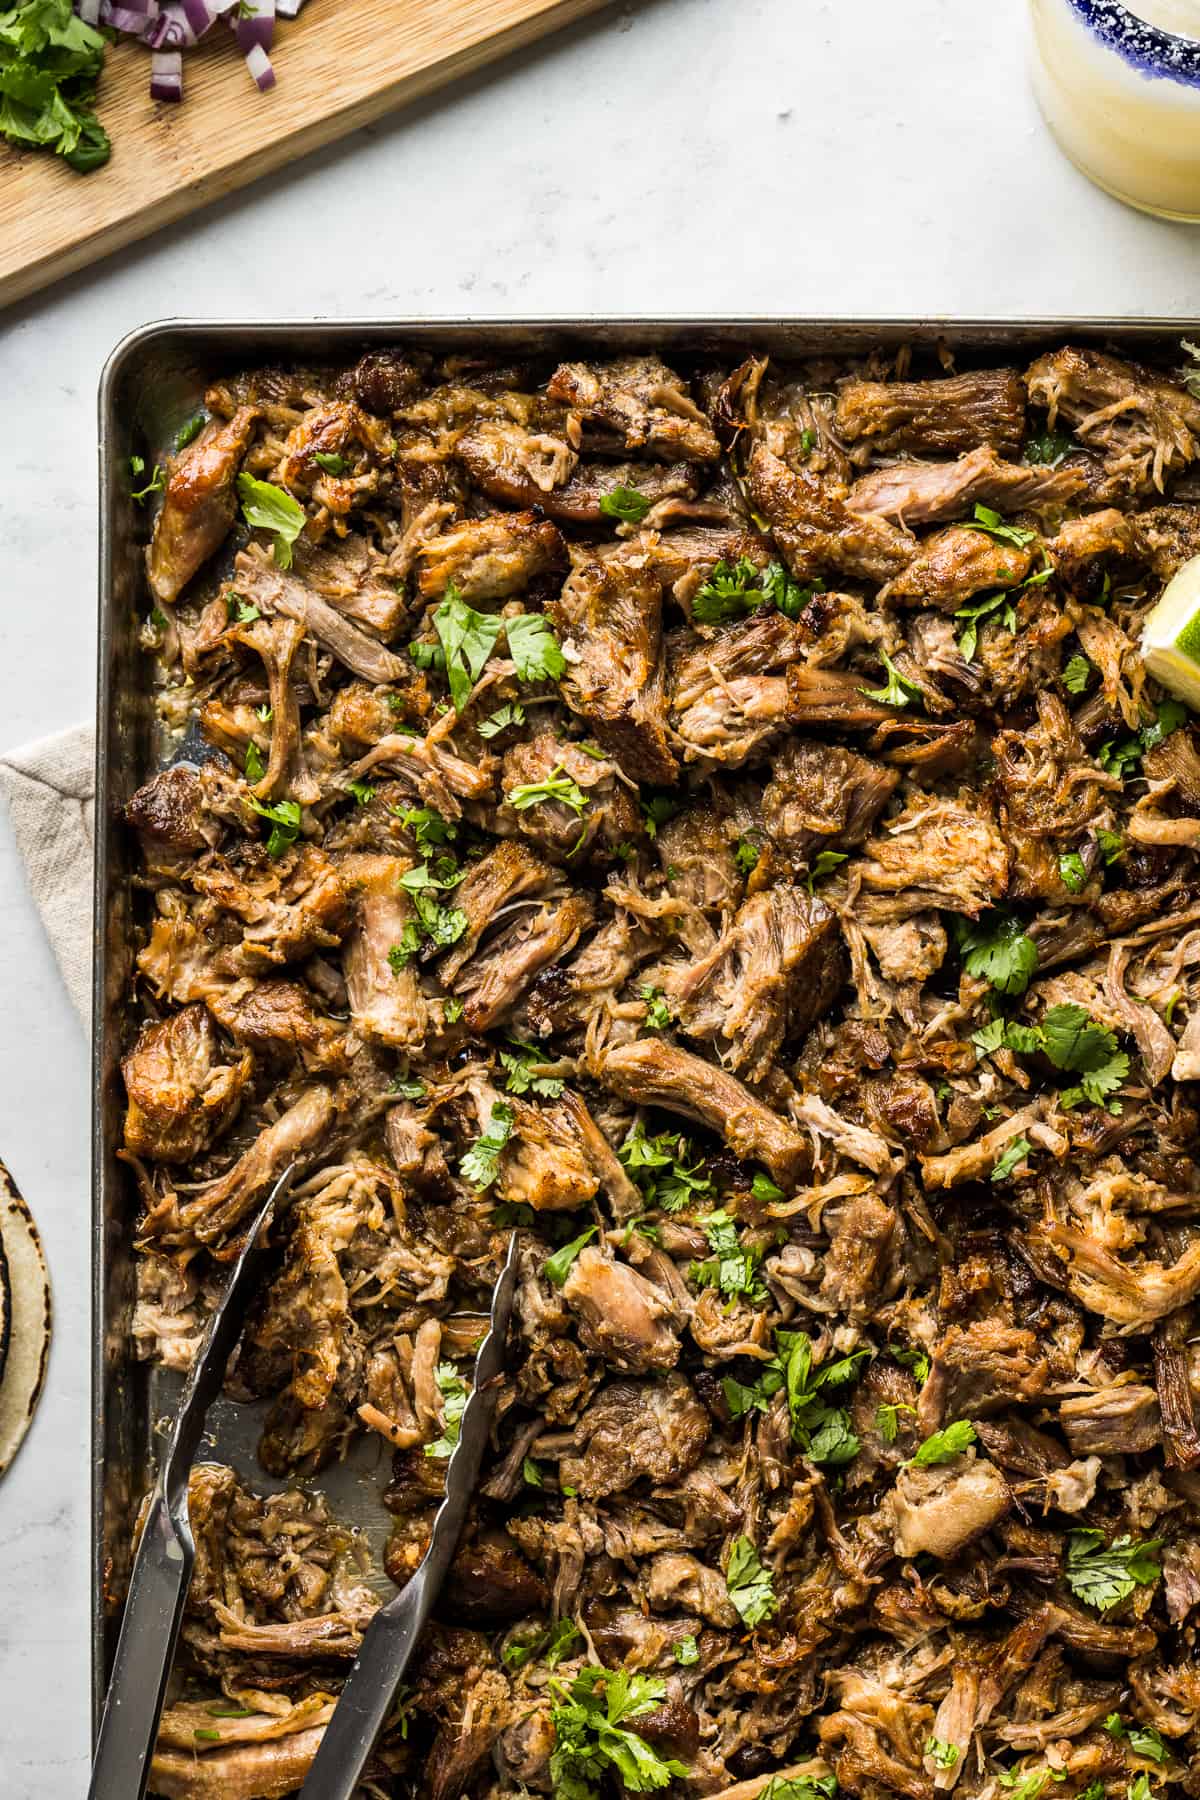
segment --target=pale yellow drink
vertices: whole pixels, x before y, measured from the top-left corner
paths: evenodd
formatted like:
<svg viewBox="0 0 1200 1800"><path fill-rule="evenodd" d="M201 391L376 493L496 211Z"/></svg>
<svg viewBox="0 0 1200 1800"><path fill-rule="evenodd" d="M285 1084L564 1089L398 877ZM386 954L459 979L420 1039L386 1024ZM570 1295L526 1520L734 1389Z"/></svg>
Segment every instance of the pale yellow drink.
<svg viewBox="0 0 1200 1800"><path fill-rule="evenodd" d="M1135 0L1127 7L1110 0L1032 0L1034 90L1049 125L1065 152L1089 178L1128 204L1164 216L1200 222L1200 0Z"/></svg>

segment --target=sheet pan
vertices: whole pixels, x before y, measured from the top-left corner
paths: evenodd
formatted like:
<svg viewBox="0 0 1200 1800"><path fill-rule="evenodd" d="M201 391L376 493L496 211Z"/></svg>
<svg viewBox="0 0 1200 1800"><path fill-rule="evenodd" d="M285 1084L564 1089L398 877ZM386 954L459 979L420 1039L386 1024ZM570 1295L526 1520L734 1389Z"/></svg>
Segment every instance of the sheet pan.
<svg viewBox="0 0 1200 1800"><path fill-rule="evenodd" d="M754 346L780 358L864 352L873 346L946 344L973 360L1030 360L1040 347L1071 340L1178 362L1180 336L1200 337L1200 321L1100 319L951 320L731 318L719 320L630 318L606 319L292 321L279 323L170 321L145 325L116 346L104 369L99 393L99 481L100 529L94 945L93 1100L93 1402L91 1539L93 1721L97 1722L112 1653L134 1519L151 1477L156 1436L171 1408L178 1380L136 1361L131 1333L134 1229L138 1205L130 1173L117 1158L123 1110L119 1058L128 1034L124 1008L133 948L132 846L119 816L135 787L186 750L155 718L152 659L138 647L138 628L149 607L142 552L149 521L129 498L129 456L163 460L180 425L196 411L208 382L235 368L271 361L351 361L367 349L401 342L436 351L480 351L509 356L658 348L668 356L712 353L734 361ZM368 1446L344 1468L322 1474L317 1483L338 1511L380 1547L388 1525L378 1500L383 1447ZM222 1403L211 1418L211 1454L230 1462L263 1487L276 1487L256 1463L259 1409Z"/></svg>

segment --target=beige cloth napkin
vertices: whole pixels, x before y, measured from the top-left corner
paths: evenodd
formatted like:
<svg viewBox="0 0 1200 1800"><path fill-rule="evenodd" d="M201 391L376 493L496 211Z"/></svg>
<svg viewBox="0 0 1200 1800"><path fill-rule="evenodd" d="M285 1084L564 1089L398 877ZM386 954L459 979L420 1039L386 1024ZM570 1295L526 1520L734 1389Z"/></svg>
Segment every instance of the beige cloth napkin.
<svg viewBox="0 0 1200 1800"><path fill-rule="evenodd" d="M93 954L92 897L94 851L94 727L88 723L0 756L0 790L6 802L14 836L27 872L31 893L41 916L68 992L83 1022L90 1029Z"/></svg>

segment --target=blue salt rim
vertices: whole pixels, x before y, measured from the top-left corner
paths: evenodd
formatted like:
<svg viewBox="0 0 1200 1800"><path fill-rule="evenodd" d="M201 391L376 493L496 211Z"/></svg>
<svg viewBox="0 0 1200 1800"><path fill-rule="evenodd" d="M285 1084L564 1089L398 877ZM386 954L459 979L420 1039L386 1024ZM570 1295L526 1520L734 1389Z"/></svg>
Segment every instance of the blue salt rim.
<svg viewBox="0 0 1200 1800"><path fill-rule="evenodd" d="M1067 4L1091 32L1132 66L1153 79L1168 79L1188 85L1200 85L1200 40L1179 36L1137 18L1115 0L1067 0Z"/></svg>

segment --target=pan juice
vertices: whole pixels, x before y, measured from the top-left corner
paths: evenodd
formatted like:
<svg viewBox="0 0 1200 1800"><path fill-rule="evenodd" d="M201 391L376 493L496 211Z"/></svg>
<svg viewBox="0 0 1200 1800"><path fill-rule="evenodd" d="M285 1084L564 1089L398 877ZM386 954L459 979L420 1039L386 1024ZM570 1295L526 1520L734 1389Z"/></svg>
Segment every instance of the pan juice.
<svg viewBox="0 0 1200 1800"><path fill-rule="evenodd" d="M1030 0L1033 31L1032 71L1035 94L1045 118L1063 150L1090 179L1125 203L1164 217L1200 222L1200 0L1135 0L1128 6L1113 0Z"/></svg>

